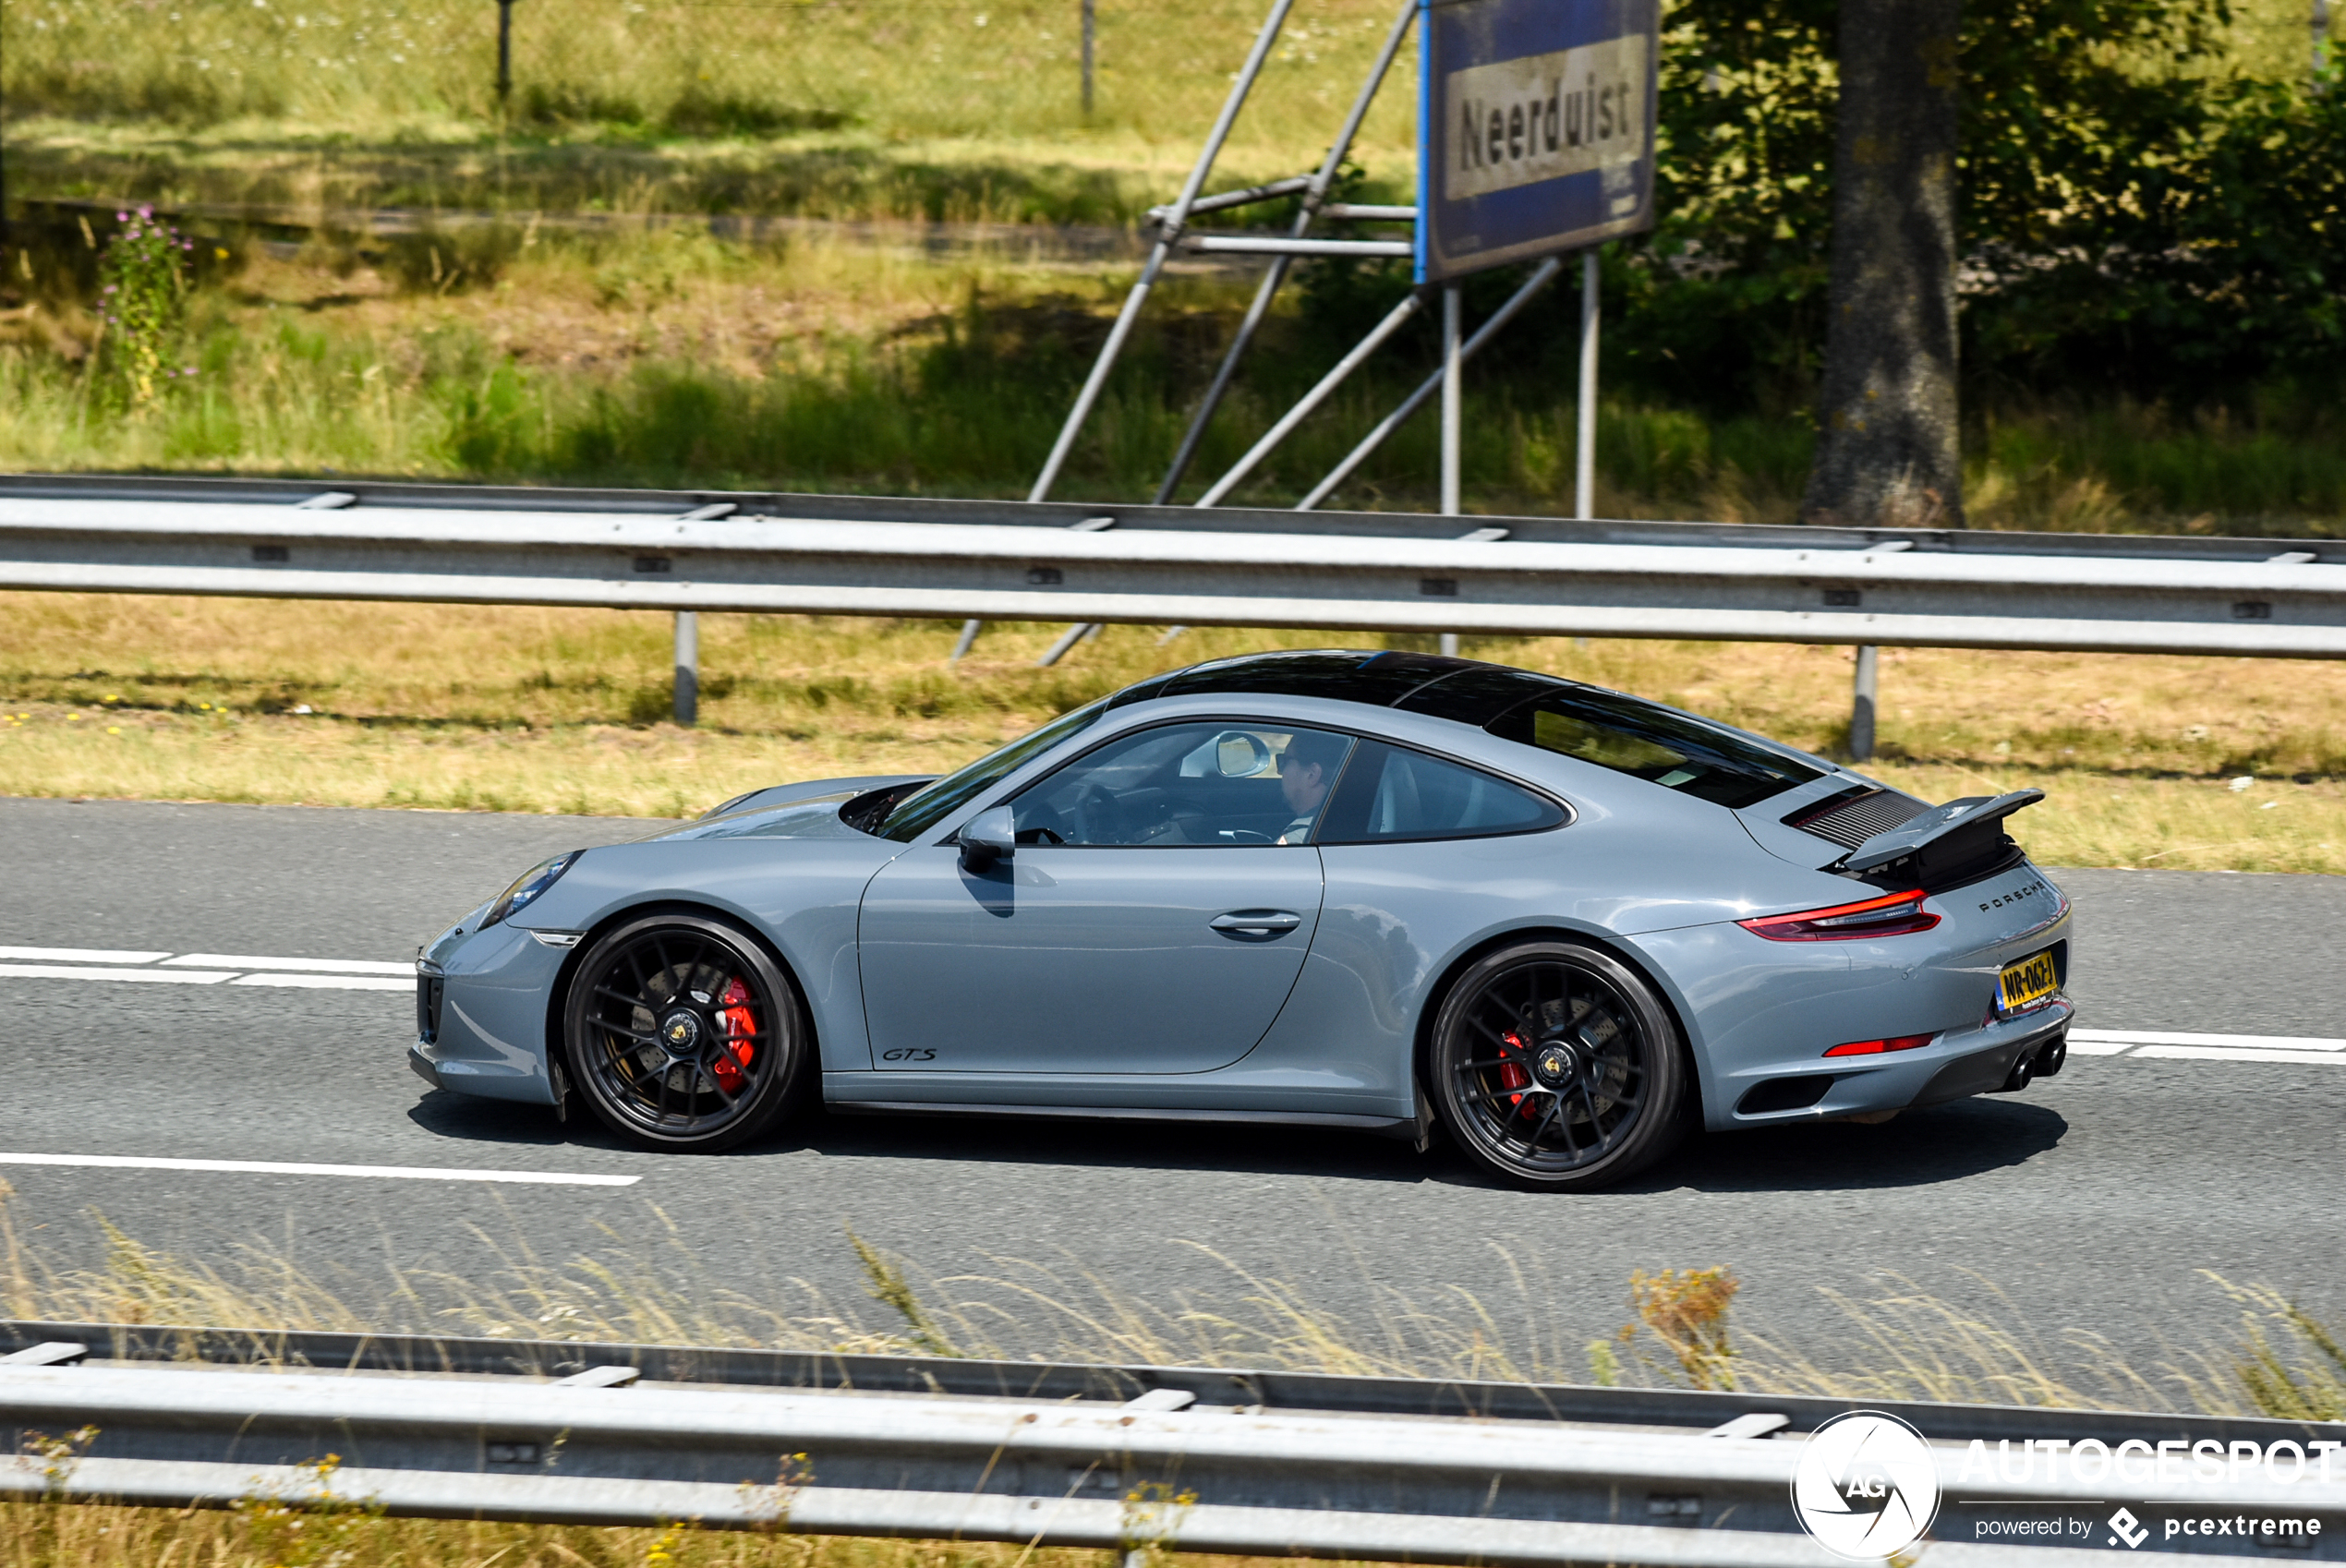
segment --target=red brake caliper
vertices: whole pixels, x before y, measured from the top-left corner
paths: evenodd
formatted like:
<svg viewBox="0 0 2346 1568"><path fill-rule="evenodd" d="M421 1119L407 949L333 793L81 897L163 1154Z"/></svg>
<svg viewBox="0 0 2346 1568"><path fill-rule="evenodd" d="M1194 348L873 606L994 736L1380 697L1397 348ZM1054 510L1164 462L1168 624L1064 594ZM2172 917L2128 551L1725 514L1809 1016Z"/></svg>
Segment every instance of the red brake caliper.
<svg viewBox="0 0 2346 1568"><path fill-rule="evenodd" d="M1529 1087L1531 1081L1530 1073L1520 1063L1509 1060L1500 1063L1499 1075L1503 1088L1508 1091L1520 1091ZM1501 1037L1515 1051L1528 1053L1528 1044L1518 1033L1510 1031ZM1511 1094L1511 1104L1521 1104L1521 1094Z"/></svg>
<svg viewBox="0 0 2346 1568"><path fill-rule="evenodd" d="M744 1069L752 1060L756 1048L753 1043L756 1031L753 1012L747 1005L751 996L742 979L731 977L719 997L720 1019L724 1027L730 1052L719 1055L710 1069L718 1082L727 1094L738 1093L744 1081Z"/></svg>

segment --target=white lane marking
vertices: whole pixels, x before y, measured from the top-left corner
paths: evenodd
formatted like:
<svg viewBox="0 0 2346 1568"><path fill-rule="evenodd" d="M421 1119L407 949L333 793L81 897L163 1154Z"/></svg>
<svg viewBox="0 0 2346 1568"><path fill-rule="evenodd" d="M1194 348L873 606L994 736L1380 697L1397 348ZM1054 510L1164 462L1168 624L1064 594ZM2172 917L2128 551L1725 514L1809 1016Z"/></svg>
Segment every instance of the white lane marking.
<svg viewBox="0 0 2346 1568"><path fill-rule="evenodd" d="M2316 1051L2272 1050L2155 1044L2144 1046L2133 1053L2135 1058L2167 1058L2179 1059L2272 1062L2346 1067L2346 1059Z"/></svg>
<svg viewBox="0 0 2346 1568"><path fill-rule="evenodd" d="M88 967L34 963L28 964L0 963L0 975L30 977L200 984L218 983L234 978L232 971Z"/></svg>
<svg viewBox="0 0 2346 1568"><path fill-rule="evenodd" d="M308 971L324 973L414 976L414 962L395 963L370 961L197 953L167 958L165 967L215 968L248 971Z"/></svg>
<svg viewBox="0 0 2346 1568"><path fill-rule="evenodd" d="M2346 1053L2346 1039L2163 1031L2072 1030L2071 1042L2090 1041L2122 1045L2200 1046Z"/></svg>
<svg viewBox="0 0 2346 1568"><path fill-rule="evenodd" d="M0 1152L0 1164L243 1173L598 1187L628 1187L643 1179L638 1176L617 1176L471 1168L446 1168L91 1155L68 1155Z"/></svg>
<svg viewBox="0 0 2346 1568"><path fill-rule="evenodd" d="M167 952L17 947L0 947L0 959L50 959L46 962L0 962L0 976L115 981L399 992L412 984L413 963L194 953L174 957ZM2346 1039L2161 1031L2072 1029L2068 1036L2072 1054L2087 1056L2128 1055L2169 1059L2256 1061L2346 1067ZM153 963L161 959L157 968L99 967Z"/></svg>
<svg viewBox="0 0 2346 1568"><path fill-rule="evenodd" d="M272 973L263 972L242 975L230 983L238 986L262 985L321 989L412 991L416 983L413 977L395 979L369 975Z"/></svg>
<svg viewBox="0 0 2346 1568"><path fill-rule="evenodd" d="M139 951L79 948L0 946L0 959L44 960L115 964L138 964L150 963L169 956L168 951Z"/></svg>

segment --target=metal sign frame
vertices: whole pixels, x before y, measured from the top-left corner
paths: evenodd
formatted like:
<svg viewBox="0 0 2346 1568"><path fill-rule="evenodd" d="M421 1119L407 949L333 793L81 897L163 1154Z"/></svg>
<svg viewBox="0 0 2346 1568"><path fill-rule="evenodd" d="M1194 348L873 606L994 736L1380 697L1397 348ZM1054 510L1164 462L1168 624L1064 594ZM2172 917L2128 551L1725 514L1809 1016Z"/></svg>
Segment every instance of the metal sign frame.
<svg viewBox="0 0 2346 1568"><path fill-rule="evenodd" d="M1491 268L1587 247L1653 225L1659 38L1659 0L1421 0L1419 173L1415 256L1419 283L1442 283Z"/></svg>
<svg viewBox="0 0 2346 1568"><path fill-rule="evenodd" d="M1463 366L1564 271L1556 251L1582 247L1578 436L1575 484L1575 514L1592 516L1599 240L1651 224L1658 0L1400 0L1384 43L1319 167L1311 173L1207 196L1203 188L1237 117L1259 78L1295 0L1269 0L1268 13L1177 199L1149 213L1157 236L1027 498L1039 503L1050 495L1165 266L1177 252L1263 256L1269 264L1155 495L1156 505L1171 501L1282 283L1298 259L1341 257L1413 260L1420 283L1193 503L1214 508L1234 493L1277 445L1439 295L1444 344L1443 365L1298 503L1299 512L1317 508L1407 419L1440 393L1443 512L1459 513ZM1620 50L1623 37L1645 40L1641 85L1616 83L1579 112L1605 124L1618 90L1642 93L1635 211L1610 213L1593 229L1526 223L1518 211L1557 191L1575 192L1577 173L1508 184L1494 204L1484 191L1467 206L1513 214L1508 243L1463 265L1449 247L1436 252L1439 288L1428 287L1425 207L1346 203L1328 199L1352 143L1413 26L1428 40L1443 28L1468 30L1450 46L1424 44L1428 64L1465 59L1461 70L1519 74L1562 50L1565 63L1590 68L1600 57L1573 50ZM1466 332L1457 275L1541 255L1548 257L1470 336ZM1287 234L1206 232L1191 227L1203 215L1291 196L1297 213ZM1312 231L1320 224L1412 225L1412 237L1325 237ZM1053 665L1099 627L1079 622L1038 661ZM951 658L964 657L985 623L967 621ZM1423 193L1431 127L1421 122L1419 189ZM1590 176L1599 190L1621 183L1609 164ZM1567 110L1560 76L1555 88L1559 146ZM1455 652L1456 637L1444 634L1445 652Z"/></svg>

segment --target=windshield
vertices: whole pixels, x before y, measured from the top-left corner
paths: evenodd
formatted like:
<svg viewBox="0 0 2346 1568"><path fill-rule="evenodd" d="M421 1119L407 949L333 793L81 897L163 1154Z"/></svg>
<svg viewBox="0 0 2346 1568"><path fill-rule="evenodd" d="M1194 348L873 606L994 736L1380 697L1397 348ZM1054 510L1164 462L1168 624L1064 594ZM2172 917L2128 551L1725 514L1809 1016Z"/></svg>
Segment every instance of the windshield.
<svg viewBox="0 0 2346 1568"><path fill-rule="evenodd" d="M1740 809L1821 776L1821 771L1789 754L1727 730L1625 694L1576 685L1513 707L1485 727L1497 736L1569 756L1732 808Z"/></svg>
<svg viewBox="0 0 2346 1568"><path fill-rule="evenodd" d="M879 836L908 843L1026 763L1090 726L1107 709L1105 698L1067 714L1026 736L1010 743L925 788L894 807L874 831Z"/></svg>

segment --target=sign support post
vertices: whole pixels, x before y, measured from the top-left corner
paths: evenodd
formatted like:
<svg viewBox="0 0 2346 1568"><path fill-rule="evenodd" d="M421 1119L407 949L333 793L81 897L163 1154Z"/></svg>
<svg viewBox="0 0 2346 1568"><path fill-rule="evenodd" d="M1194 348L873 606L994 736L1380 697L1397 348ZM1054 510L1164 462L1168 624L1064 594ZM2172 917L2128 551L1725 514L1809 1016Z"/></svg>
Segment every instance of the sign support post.
<svg viewBox="0 0 2346 1568"><path fill-rule="evenodd" d="M1601 271L1598 248L1592 246L1582 255L1582 290L1576 449L1575 516L1582 521L1594 519L1595 461Z"/></svg>
<svg viewBox="0 0 2346 1568"><path fill-rule="evenodd" d="M1172 249L1179 244L1193 206L1238 115L1261 73L1295 0L1273 0L1267 17L1183 187L1165 217L1140 279L1134 283L1027 500L1036 502L1046 499L1075 441L1096 402L1131 330ZM953 657L956 663L965 655L984 624L974 617L965 622Z"/></svg>
<svg viewBox="0 0 2346 1568"><path fill-rule="evenodd" d="M1462 513L1463 365L1561 271L1564 254L1582 252L1582 309L1574 504L1578 517L1593 516L1600 245L1652 224L1660 0L1406 0L1343 127L1316 173L1202 199L1199 193L1293 1L1276 1L1178 200L1153 212L1160 235L1028 499L1046 498L1171 250L1262 255L1271 263L1155 494L1162 506L1177 490L1293 261L1308 258L1411 258L1417 292L1400 303L1199 499L1198 507L1216 505L1415 312L1441 293L1443 365L1296 506L1314 509L1436 391L1442 395L1442 513ZM1327 202L1326 195L1410 26L1417 26L1421 47L1418 201L1408 207ZM1302 198L1288 235L1190 232L1194 216L1289 195ZM1476 272L1532 260L1540 263L1501 309L1469 338L1463 322L1462 279ZM1314 238L1307 232L1319 218L1413 225L1410 241ZM1042 659L1052 664L1089 628L1078 627ZM982 622L966 623L953 657L966 654Z"/></svg>

